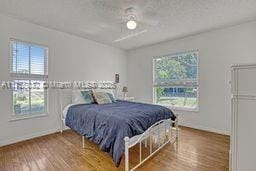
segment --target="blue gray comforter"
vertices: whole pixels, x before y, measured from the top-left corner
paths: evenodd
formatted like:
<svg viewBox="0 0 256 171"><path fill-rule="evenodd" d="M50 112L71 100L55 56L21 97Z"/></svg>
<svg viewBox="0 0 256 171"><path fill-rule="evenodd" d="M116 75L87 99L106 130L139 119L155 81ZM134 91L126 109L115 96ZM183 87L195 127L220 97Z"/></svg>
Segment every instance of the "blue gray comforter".
<svg viewBox="0 0 256 171"><path fill-rule="evenodd" d="M174 121L175 117L171 110L165 107L154 105L139 103L124 101L117 101L116 103L106 104L101 105L95 104L91 104L75 105L70 107L67 114L66 119L66 125L80 134L86 137L95 143L99 144L101 150L108 152L112 156L116 166L119 166L122 156L124 152L124 136L132 137L136 135L141 134L146 130L152 125L157 122L161 120L170 118Z"/></svg>

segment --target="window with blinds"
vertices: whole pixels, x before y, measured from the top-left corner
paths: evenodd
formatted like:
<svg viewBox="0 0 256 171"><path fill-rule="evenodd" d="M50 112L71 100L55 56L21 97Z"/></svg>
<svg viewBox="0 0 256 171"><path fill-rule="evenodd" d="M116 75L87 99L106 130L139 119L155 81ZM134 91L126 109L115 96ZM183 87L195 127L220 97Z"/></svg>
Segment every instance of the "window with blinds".
<svg viewBox="0 0 256 171"><path fill-rule="evenodd" d="M170 55L154 58L154 79L153 83L154 99L154 103L162 105L171 106L175 108L184 109L190 109L197 110L198 108L199 81L198 66L198 51L192 51L188 52Z"/></svg>
<svg viewBox="0 0 256 171"><path fill-rule="evenodd" d="M13 110L15 115L36 114L43 114L47 113L47 90L45 90L43 85L47 81L48 75L47 70L47 66L48 48L40 45L14 40L10 40L11 58L11 68L10 72L13 79L14 84L13 89Z"/></svg>

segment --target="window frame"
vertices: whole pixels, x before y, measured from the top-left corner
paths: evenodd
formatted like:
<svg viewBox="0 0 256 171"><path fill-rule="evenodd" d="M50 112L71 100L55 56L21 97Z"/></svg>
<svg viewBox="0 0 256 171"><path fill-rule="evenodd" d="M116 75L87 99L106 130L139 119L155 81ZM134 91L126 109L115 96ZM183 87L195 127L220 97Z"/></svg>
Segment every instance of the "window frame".
<svg viewBox="0 0 256 171"><path fill-rule="evenodd" d="M175 110L189 111L194 112L199 112L200 96L200 75L199 64L200 66L199 50L197 49L193 50L185 51L182 52L172 53L166 55L156 56L153 57L153 79L152 83L153 85L153 104L161 105ZM197 78L195 79L197 82L197 102L196 107L193 108L181 106L165 105L160 104L156 103L155 98L156 100L156 90L155 92L156 87L170 87L168 86L155 86L155 70L156 60L159 59L166 57L170 57L170 58L178 56L176 55L186 54L188 53L197 53ZM182 88L187 88L185 87L186 86L182 87L182 85L177 85L176 87ZM185 81L184 79L183 81Z"/></svg>
<svg viewBox="0 0 256 171"><path fill-rule="evenodd" d="M10 76L12 81L25 80L30 82L31 81L43 81L47 82L48 78L48 64L49 50L48 46L36 43L34 43L17 39L13 38L9 38L9 53L10 61L9 70ZM43 75L39 74L30 74L31 68L31 64L29 59L29 74L17 73L13 72L13 49L12 45L14 41L15 42L29 46L37 46L43 48L45 53L44 66L44 73ZM12 89L11 95L12 95L11 99L12 115L12 121L23 119L31 118L35 117L46 116L49 114L49 104L48 106L49 99L49 95L48 89L44 89L44 111L42 112L31 112L31 89L28 91L30 92L29 99L30 110L29 113L19 114L21 115L16 114L14 110L14 92Z"/></svg>

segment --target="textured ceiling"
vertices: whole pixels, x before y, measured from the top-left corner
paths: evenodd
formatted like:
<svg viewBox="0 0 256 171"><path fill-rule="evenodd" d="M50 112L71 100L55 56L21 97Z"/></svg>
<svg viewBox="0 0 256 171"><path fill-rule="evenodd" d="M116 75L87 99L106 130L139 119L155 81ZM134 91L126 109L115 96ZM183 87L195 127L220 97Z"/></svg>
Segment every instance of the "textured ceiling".
<svg viewBox="0 0 256 171"><path fill-rule="evenodd" d="M58 30L103 43L123 49L130 49L155 43L173 39L213 29L240 23L251 20L256 19L256 0L0 0L0 14L6 15L21 19L50 28ZM124 10L129 7L135 7L138 20L138 29L131 31L127 30L124 23L125 17ZM136 33L143 32L143 33L119 42L115 42L114 40Z"/></svg>

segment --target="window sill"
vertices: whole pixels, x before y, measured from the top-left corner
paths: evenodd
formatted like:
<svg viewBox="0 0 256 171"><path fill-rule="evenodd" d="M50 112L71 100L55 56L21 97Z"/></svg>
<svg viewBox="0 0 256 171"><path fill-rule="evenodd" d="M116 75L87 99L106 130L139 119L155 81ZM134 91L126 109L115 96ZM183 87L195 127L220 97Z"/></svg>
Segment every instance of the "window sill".
<svg viewBox="0 0 256 171"><path fill-rule="evenodd" d="M28 114L19 116L13 115L11 119L10 118L10 122L15 121L17 121L22 120L35 118L48 116L50 114L47 113L43 113L45 114Z"/></svg>

